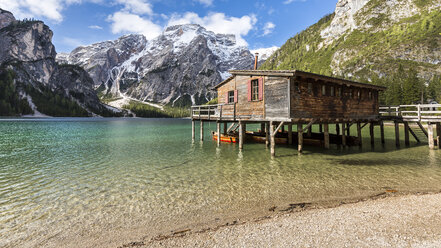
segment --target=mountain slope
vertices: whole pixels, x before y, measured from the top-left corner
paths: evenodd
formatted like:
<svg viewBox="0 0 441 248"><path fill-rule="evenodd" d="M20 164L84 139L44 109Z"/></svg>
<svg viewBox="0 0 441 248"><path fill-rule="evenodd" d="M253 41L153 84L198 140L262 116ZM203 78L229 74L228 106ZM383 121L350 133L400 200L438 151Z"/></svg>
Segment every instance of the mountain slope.
<svg viewBox="0 0 441 248"><path fill-rule="evenodd" d="M185 106L203 103L213 98L216 94L210 89L215 85L227 77L229 69L245 69L253 67L254 58L247 48L237 45L234 35L224 35L211 32L198 25L179 25L169 27L158 37L152 40L147 40L141 35L132 35L124 36L115 41L109 41L78 48L71 52L67 59L69 63L81 66L89 72L94 80L96 86L100 85L98 90L108 97L122 97L177 106ZM59 60L66 60L64 55Z"/></svg>
<svg viewBox="0 0 441 248"><path fill-rule="evenodd" d="M415 69L420 77L429 80L435 75L441 75L441 0L392 0L388 1L374 0L339 0L334 13L323 18L317 23L290 39L272 56L267 60L261 69L296 69L329 75L336 75L349 78L354 77L370 78L376 75L383 77L393 75L398 69L399 65L403 66L404 70Z"/></svg>
<svg viewBox="0 0 441 248"><path fill-rule="evenodd" d="M55 60L56 55L55 48L51 41L53 33L43 22L30 20L17 21L10 12L0 10L0 87L4 87L6 94L0 94L0 103L7 111L2 111L0 115L16 115L38 113L54 116L87 116L99 114L110 115L114 113L101 104L93 88L93 81L82 68L75 66L59 66ZM20 103L12 99L19 99Z"/></svg>

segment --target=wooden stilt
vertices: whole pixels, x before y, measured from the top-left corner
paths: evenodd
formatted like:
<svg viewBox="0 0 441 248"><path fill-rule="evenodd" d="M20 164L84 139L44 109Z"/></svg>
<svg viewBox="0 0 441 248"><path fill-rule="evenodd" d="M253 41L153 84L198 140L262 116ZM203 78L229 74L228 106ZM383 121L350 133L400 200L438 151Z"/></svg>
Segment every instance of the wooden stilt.
<svg viewBox="0 0 441 248"><path fill-rule="evenodd" d="M441 123L436 123L437 141L438 148L441 149Z"/></svg>
<svg viewBox="0 0 441 248"><path fill-rule="evenodd" d="M357 128L358 142L359 140L358 145L361 146L362 146L362 136L361 127L361 123L358 122L357 124Z"/></svg>
<svg viewBox="0 0 441 248"><path fill-rule="evenodd" d="M319 124L319 133L323 133L323 125L321 124ZM328 132L329 134L329 129Z"/></svg>
<svg viewBox="0 0 441 248"><path fill-rule="evenodd" d="M266 128L265 132L266 136L266 147L269 147L270 145L270 131L271 133L270 123L266 123Z"/></svg>
<svg viewBox="0 0 441 248"><path fill-rule="evenodd" d="M274 124L271 120L270 124L270 128L269 128L271 140L270 144L270 148L271 156L275 156L275 134L274 130L275 130Z"/></svg>
<svg viewBox="0 0 441 248"><path fill-rule="evenodd" d="M346 127L345 123L342 123L342 145L345 146L346 146Z"/></svg>
<svg viewBox="0 0 441 248"><path fill-rule="evenodd" d="M244 139L244 123L240 122L239 123L239 149L243 150L241 149L243 149Z"/></svg>
<svg viewBox="0 0 441 248"><path fill-rule="evenodd" d="M192 142L195 142L195 122L196 121L192 120Z"/></svg>
<svg viewBox="0 0 441 248"><path fill-rule="evenodd" d="M217 146L220 146L221 136L220 127L221 123L219 122L217 122Z"/></svg>
<svg viewBox="0 0 441 248"><path fill-rule="evenodd" d="M434 149L435 149L434 143L434 139L433 124L432 123L428 123L428 132L427 130L428 136L429 148L433 150Z"/></svg>
<svg viewBox="0 0 441 248"><path fill-rule="evenodd" d="M200 141L203 141L204 139L204 123L201 119L200 124Z"/></svg>
<svg viewBox="0 0 441 248"><path fill-rule="evenodd" d="M292 134L292 124L289 124L288 127L288 144L291 145L292 145L293 142L292 137L293 139Z"/></svg>
<svg viewBox="0 0 441 248"><path fill-rule="evenodd" d="M229 123L225 122L223 124L223 134L226 135L227 133L227 124Z"/></svg>
<svg viewBox="0 0 441 248"><path fill-rule="evenodd" d="M347 127L346 132L347 130L347 136L350 137L350 125L351 127L350 123L347 123Z"/></svg>
<svg viewBox="0 0 441 248"><path fill-rule="evenodd" d="M371 145L374 146L375 144L374 129L374 124L372 121L370 124L370 131Z"/></svg>
<svg viewBox="0 0 441 248"><path fill-rule="evenodd" d="M324 145L325 149L329 149L330 147L329 131L329 126L328 124L324 124Z"/></svg>
<svg viewBox="0 0 441 248"><path fill-rule="evenodd" d="M261 124L260 131L262 133L266 132L265 131L265 123L262 122Z"/></svg>
<svg viewBox="0 0 441 248"><path fill-rule="evenodd" d="M284 124L281 128L281 132L284 133L285 131L285 126Z"/></svg>
<svg viewBox="0 0 441 248"><path fill-rule="evenodd" d="M394 122L395 128L395 136L396 146L399 147L400 147L400 137L399 128L399 124L398 122Z"/></svg>
<svg viewBox="0 0 441 248"><path fill-rule="evenodd" d="M336 135L339 136L340 134L340 127L338 123L335 124L336 130Z"/></svg>
<svg viewBox="0 0 441 248"><path fill-rule="evenodd" d="M409 124L408 122L404 122L405 139L405 145L408 146L410 145L409 132Z"/></svg>
<svg viewBox="0 0 441 248"><path fill-rule="evenodd" d="M310 137L312 136L312 124L308 129L308 131L307 136Z"/></svg>
<svg viewBox="0 0 441 248"><path fill-rule="evenodd" d="M298 138L298 152L301 153L303 152L303 125L301 124L297 124Z"/></svg>
<svg viewBox="0 0 441 248"><path fill-rule="evenodd" d="M380 127L381 143L384 144L385 144L384 127L384 123L382 120L380 123Z"/></svg>

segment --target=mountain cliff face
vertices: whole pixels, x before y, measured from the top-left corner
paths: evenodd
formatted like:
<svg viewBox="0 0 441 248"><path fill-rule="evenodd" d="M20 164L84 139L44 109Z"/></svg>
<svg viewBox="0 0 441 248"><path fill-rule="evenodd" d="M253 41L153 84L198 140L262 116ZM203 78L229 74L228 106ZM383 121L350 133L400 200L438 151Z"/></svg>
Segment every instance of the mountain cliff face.
<svg viewBox="0 0 441 248"><path fill-rule="evenodd" d="M429 80L435 75L441 75L441 0L436 0L339 0L334 13L325 17L318 22L289 40L261 67L265 69L296 69L331 75L336 75L346 77L370 77L374 74L383 77L394 73L400 65L407 69L413 68L417 70L419 77Z"/></svg>
<svg viewBox="0 0 441 248"><path fill-rule="evenodd" d="M90 73L98 90L111 97L126 97L146 101L181 106L204 103L213 98L215 93L210 89L216 84L228 77L228 69L247 69L253 67L254 57L246 47L238 46L234 35L222 35L211 32L198 25L179 25L169 27L158 37L152 40L147 40L141 35L132 35L124 36L115 41L108 41L78 48L72 51L68 56L62 55L58 60L81 66Z"/></svg>
<svg viewBox="0 0 441 248"><path fill-rule="evenodd" d="M56 55L55 48L51 41L53 33L42 21L17 21L10 12L0 10L0 72L6 72L13 77L13 86L19 97L27 100L34 113L42 112L43 114L54 115L82 115L92 115L111 112L105 106L101 104L93 88L93 81L83 69L75 66L60 66L55 62ZM62 113L57 112L57 104L61 104L60 108ZM66 113L70 108L74 113ZM53 97L53 102L47 102Z"/></svg>

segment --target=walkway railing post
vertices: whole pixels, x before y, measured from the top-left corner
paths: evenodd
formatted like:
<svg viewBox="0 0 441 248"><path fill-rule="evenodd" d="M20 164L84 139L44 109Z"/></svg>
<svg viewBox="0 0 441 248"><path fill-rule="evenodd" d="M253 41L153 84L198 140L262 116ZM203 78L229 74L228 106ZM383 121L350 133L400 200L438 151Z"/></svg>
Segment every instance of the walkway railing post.
<svg viewBox="0 0 441 248"><path fill-rule="evenodd" d="M434 138L433 127L432 123L429 122L428 125L428 138L429 148L433 150L434 148L435 150L434 142Z"/></svg>
<svg viewBox="0 0 441 248"><path fill-rule="evenodd" d="M192 120L192 141L194 144L195 140L195 122L196 121Z"/></svg>
<svg viewBox="0 0 441 248"><path fill-rule="evenodd" d="M288 144L291 145L293 144L293 140L291 139L293 139L292 130L292 124L288 124Z"/></svg>
<svg viewBox="0 0 441 248"><path fill-rule="evenodd" d="M342 145L345 146L346 146L346 127L345 123L342 123Z"/></svg>
<svg viewBox="0 0 441 248"><path fill-rule="evenodd" d="M221 138L220 123L218 120L217 125L217 144L218 148L220 146Z"/></svg>
<svg viewBox="0 0 441 248"><path fill-rule="evenodd" d="M409 124L408 122L404 122L405 139L405 145L408 146L410 145L409 132Z"/></svg>
<svg viewBox="0 0 441 248"><path fill-rule="evenodd" d="M266 130L265 131L266 139L265 144L266 142L266 147L269 147L270 145L270 133L271 135L270 131L271 133L270 129L271 131L270 123L267 122L265 125Z"/></svg>
<svg viewBox="0 0 441 248"><path fill-rule="evenodd" d="M395 127L395 136L396 146L399 147L400 147L400 139L399 128L399 124L396 120L394 123Z"/></svg>
<svg viewBox="0 0 441 248"><path fill-rule="evenodd" d="M326 122L326 124L323 124L324 130L324 145L325 149L329 149L330 147L329 131L329 126Z"/></svg>
<svg viewBox="0 0 441 248"><path fill-rule="evenodd" d="M298 138L298 152L301 153L303 152L303 125L299 123L297 124Z"/></svg>
<svg viewBox="0 0 441 248"><path fill-rule="evenodd" d="M200 141L203 141L204 139L204 123L201 119L200 124Z"/></svg>
<svg viewBox="0 0 441 248"><path fill-rule="evenodd" d="M384 123L382 120L380 123L380 127L381 143L384 144L385 144L384 127Z"/></svg>
<svg viewBox="0 0 441 248"><path fill-rule="evenodd" d="M244 126L243 122L240 121L239 124L239 149L241 150L243 149L244 139Z"/></svg>
<svg viewBox="0 0 441 248"><path fill-rule="evenodd" d="M274 122L271 121L270 124L270 134L271 138L270 147L271 156L275 157L275 134L274 130L275 132Z"/></svg>
<svg viewBox="0 0 441 248"><path fill-rule="evenodd" d="M357 122L357 128L358 142L359 140L358 145L361 146L362 146L362 136L361 127L361 123L359 122Z"/></svg>

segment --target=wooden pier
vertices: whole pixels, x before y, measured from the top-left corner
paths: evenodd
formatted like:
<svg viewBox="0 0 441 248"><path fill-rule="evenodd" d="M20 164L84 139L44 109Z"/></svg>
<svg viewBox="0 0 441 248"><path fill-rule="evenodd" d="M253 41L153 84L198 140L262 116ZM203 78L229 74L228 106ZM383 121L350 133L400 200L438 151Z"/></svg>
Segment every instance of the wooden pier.
<svg viewBox="0 0 441 248"><path fill-rule="evenodd" d="M393 123L395 127L396 145L400 147L400 127L403 126L405 131L405 144L409 146L411 134L417 142L422 142L424 138L428 139L429 147L433 149L440 146L441 124L441 105L406 105L390 107L380 107L378 101L378 93L386 88L299 71L265 71L251 70L247 71L230 71L232 76L216 86L218 94L219 104L192 106L191 111L193 141L195 137L195 122L199 121L201 125L201 140L203 140L203 122L216 122L217 144L221 145L221 135L228 135L233 133L238 137L239 149L243 149L246 138L250 135L246 129L247 124L260 124L259 135L264 137L266 146L270 148L271 155L276 156L276 140L282 136L287 140L287 145L297 144L298 154L302 153L304 144L314 139L325 149L329 149L331 142L342 146L357 145L362 146L362 129L369 126L371 145L375 145L375 126L379 126L381 142L385 143L384 127L385 123ZM330 125L336 126L335 134L330 134ZM351 135L351 126L356 127L356 134ZM312 134L312 126L319 131ZM293 124L297 127L294 131Z"/></svg>

